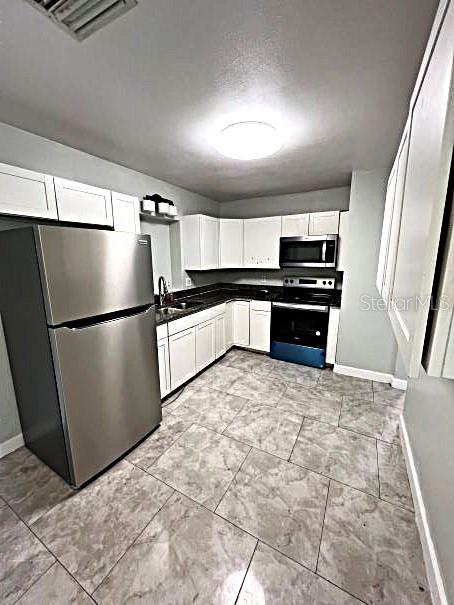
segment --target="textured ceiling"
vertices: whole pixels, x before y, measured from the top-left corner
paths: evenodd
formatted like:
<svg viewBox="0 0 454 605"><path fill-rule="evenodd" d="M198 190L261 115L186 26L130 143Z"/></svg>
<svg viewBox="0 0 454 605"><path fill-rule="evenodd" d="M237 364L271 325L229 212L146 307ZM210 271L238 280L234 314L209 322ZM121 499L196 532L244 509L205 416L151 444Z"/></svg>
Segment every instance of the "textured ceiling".
<svg viewBox="0 0 454 605"><path fill-rule="evenodd" d="M431 0L140 0L138 7L81 44L76 42L22 0L0 0L0 120L146 173L221 201L263 195L297 192L348 184L351 170L388 166L400 137L412 88L438 2ZM283 149L269 159L248 162L232 161L217 154L212 145L213 136L228 123L244 120L265 120L282 129L286 141Z"/></svg>

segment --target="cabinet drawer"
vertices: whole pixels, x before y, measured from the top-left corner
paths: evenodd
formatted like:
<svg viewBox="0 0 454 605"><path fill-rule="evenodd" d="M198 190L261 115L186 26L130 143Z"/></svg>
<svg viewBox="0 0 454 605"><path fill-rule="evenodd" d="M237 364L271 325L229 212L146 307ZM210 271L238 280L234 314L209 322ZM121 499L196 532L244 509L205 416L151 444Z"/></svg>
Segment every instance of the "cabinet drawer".
<svg viewBox="0 0 454 605"><path fill-rule="evenodd" d="M216 306L170 322L168 324L168 330L169 336L175 334L209 320L225 312L225 304L221 304Z"/></svg>

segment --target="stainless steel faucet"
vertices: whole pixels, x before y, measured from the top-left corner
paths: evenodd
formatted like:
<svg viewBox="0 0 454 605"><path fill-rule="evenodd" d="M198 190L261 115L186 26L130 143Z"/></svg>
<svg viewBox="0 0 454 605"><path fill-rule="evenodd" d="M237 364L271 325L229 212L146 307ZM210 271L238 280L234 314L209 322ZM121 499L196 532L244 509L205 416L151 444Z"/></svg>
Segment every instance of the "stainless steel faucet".
<svg viewBox="0 0 454 605"><path fill-rule="evenodd" d="M158 282L159 300L160 306L162 306L166 297L168 293L168 289L167 284L165 277L161 275L162 276L159 276Z"/></svg>

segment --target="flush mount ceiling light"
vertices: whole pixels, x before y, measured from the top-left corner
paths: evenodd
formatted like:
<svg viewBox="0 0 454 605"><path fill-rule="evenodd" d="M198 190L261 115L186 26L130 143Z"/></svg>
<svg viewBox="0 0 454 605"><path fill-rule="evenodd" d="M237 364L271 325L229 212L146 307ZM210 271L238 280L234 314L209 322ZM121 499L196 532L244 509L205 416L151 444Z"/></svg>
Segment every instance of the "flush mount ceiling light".
<svg viewBox="0 0 454 605"><path fill-rule="evenodd" d="M241 160L252 160L267 157L275 153L282 146L282 140L277 130L269 124L261 122L248 121L229 125L220 132L215 143L215 146L219 153L230 158Z"/></svg>

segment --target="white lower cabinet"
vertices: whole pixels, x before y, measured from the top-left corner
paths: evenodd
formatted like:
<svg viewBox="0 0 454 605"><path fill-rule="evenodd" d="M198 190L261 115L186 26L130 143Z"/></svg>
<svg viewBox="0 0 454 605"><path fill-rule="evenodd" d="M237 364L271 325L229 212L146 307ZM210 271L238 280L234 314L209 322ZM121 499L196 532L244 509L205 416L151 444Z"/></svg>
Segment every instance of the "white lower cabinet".
<svg viewBox="0 0 454 605"><path fill-rule="evenodd" d="M328 332L326 352L326 363L333 364L335 363L337 344L339 323L340 312L340 308L331 307L329 317Z"/></svg>
<svg viewBox="0 0 454 605"><path fill-rule="evenodd" d="M225 309L225 330L226 346L226 350L232 347L234 343L234 332L233 328L234 324L234 317L233 319L234 311L234 302L227 302Z"/></svg>
<svg viewBox="0 0 454 605"><path fill-rule="evenodd" d="M216 357L216 350L215 346L216 338L216 325L214 319L196 326L195 342L196 358L196 372L200 371L214 361Z"/></svg>
<svg viewBox="0 0 454 605"><path fill-rule="evenodd" d="M227 349L226 338L226 314L223 314L215 318L215 355L216 359L220 357L225 353Z"/></svg>
<svg viewBox="0 0 454 605"><path fill-rule="evenodd" d="M158 355L159 368L160 382L160 388L161 398L163 398L170 392L171 388L170 370L169 347L168 338L166 337L158 341L157 345Z"/></svg>
<svg viewBox="0 0 454 605"><path fill-rule="evenodd" d="M267 302L251 301L250 306L250 348L261 351L268 352L270 351L270 336L271 314L271 303Z"/></svg>
<svg viewBox="0 0 454 605"><path fill-rule="evenodd" d="M192 327L188 329L173 335L169 337L169 356L171 372L171 389L172 391L195 375L196 371L196 328Z"/></svg>
<svg viewBox="0 0 454 605"><path fill-rule="evenodd" d="M249 301L234 301L233 314L233 344L240 346L249 346L250 340L250 305Z"/></svg>

